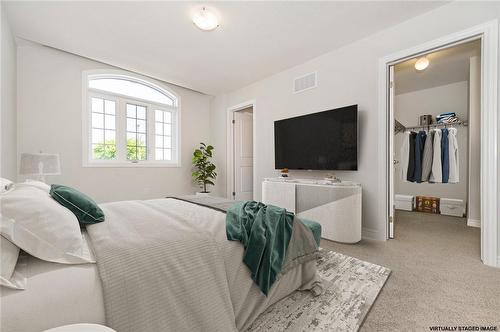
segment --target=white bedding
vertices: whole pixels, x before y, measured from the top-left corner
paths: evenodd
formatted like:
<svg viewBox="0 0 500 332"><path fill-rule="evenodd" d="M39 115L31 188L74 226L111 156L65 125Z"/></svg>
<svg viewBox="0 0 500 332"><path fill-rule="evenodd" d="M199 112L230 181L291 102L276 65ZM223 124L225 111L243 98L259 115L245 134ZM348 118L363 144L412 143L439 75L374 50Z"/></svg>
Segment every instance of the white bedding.
<svg viewBox="0 0 500 332"><path fill-rule="evenodd" d="M103 204L109 222L113 217L117 221L136 217L144 223L149 223L160 216L170 233L174 231L178 232L183 230L187 234L198 234L203 238L213 237L220 247L223 255L229 293L233 314L234 326L239 330L244 329L268 306L300 287L309 288L315 280L316 272L315 261L309 261L290 270L278 280L267 298L260 291L251 279L249 270L242 262L243 248L239 242L226 241L224 214L210 209L174 200L152 200L140 202L120 202ZM23 291L0 288L1 310L0 316L2 332L20 331L24 332L39 331L67 324L82 323L93 323L106 325L104 303L103 288L96 264L67 265L45 262L33 257L29 257L27 271L27 289ZM109 227L112 223L105 222L99 227L94 226L88 229L100 234L103 227ZM136 207L140 205L149 206L148 214ZM145 292L148 288L147 284L132 291ZM162 287L168 286L169 282L162 281Z"/></svg>
<svg viewBox="0 0 500 332"><path fill-rule="evenodd" d="M27 290L16 290L0 287L0 331L5 332L36 332L63 325L77 323L90 323L105 324L105 315L101 283L98 273L96 264L86 264L70 265L47 262L28 255L25 271L27 279Z"/></svg>
<svg viewBox="0 0 500 332"><path fill-rule="evenodd" d="M43 183L32 181L31 182L19 183L15 185L13 190L0 195L0 204L1 208L0 219L0 234L26 252L45 261L67 264L84 264L93 262L91 258L86 255L85 245L78 220L74 214L51 197L48 192L49 186Z"/></svg>

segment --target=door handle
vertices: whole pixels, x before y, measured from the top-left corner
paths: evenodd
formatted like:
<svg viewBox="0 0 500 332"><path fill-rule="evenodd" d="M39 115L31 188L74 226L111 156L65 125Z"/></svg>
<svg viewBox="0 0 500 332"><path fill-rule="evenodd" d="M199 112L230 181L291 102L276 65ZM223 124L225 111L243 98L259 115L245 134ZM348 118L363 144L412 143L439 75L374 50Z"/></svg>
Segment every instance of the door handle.
<svg viewBox="0 0 500 332"><path fill-rule="evenodd" d="M393 164L395 165L400 163L399 162L398 160L393 160Z"/></svg>

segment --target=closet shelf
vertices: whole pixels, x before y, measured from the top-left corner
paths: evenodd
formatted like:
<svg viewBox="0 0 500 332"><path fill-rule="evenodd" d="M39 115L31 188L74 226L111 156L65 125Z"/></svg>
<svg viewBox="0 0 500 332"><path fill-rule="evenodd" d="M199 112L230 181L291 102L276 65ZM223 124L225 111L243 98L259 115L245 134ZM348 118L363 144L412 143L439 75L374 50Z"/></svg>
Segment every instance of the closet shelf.
<svg viewBox="0 0 500 332"><path fill-rule="evenodd" d="M407 130L424 129L438 128L442 128L460 126L464 126L464 127L468 126L468 122L466 121L457 121L459 122L449 123L437 123L426 125L422 125L409 127L405 127L398 130L396 127L395 133L403 132Z"/></svg>

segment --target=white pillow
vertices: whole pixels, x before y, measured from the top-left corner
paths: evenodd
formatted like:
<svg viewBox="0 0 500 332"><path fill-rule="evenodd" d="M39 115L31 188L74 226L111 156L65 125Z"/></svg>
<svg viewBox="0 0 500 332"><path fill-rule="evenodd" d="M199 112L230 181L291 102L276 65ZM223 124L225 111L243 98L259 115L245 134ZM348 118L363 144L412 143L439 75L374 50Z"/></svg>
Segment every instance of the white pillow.
<svg viewBox="0 0 500 332"><path fill-rule="evenodd" d="M27 185L35 187L40 189L44 191L48 194L50 193L51 186L43 182L29 179L22 183L22 185Z"/></svg>
<svg viewBox="0 0 500 332"><path fill-rule="evenodd" d="M10 288L17 289L25 289L26 281L25 275L19 271L16 271L16 266L18 262L19 253L20 249L14 244L2 236L0 236L0 285Z"/></svg>
<svg viewBox="0 0 500 332"><path fill-rule="evenodd" d="M29 184L21 183L15 185L14 189L0 196L1 211L0 216L0 234L31 255L47 261L66 264L90 263L94 262L85 246L78 221L74 214L51 198L46 191Z"/></svg>

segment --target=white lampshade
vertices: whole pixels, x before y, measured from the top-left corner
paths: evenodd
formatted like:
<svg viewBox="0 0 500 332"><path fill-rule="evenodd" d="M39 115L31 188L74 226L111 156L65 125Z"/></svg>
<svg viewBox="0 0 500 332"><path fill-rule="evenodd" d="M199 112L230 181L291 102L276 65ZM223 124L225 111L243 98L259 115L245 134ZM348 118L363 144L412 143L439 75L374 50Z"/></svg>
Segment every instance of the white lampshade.
<svg viewBox="0 0 500 332"><path fill-rule="evenodd" d="M20 175L36 175L40 176L49 175L57 175L61 174L59 154L50 154L40 153L36 154L28 153L22 153L20 163Z"/></svg>

